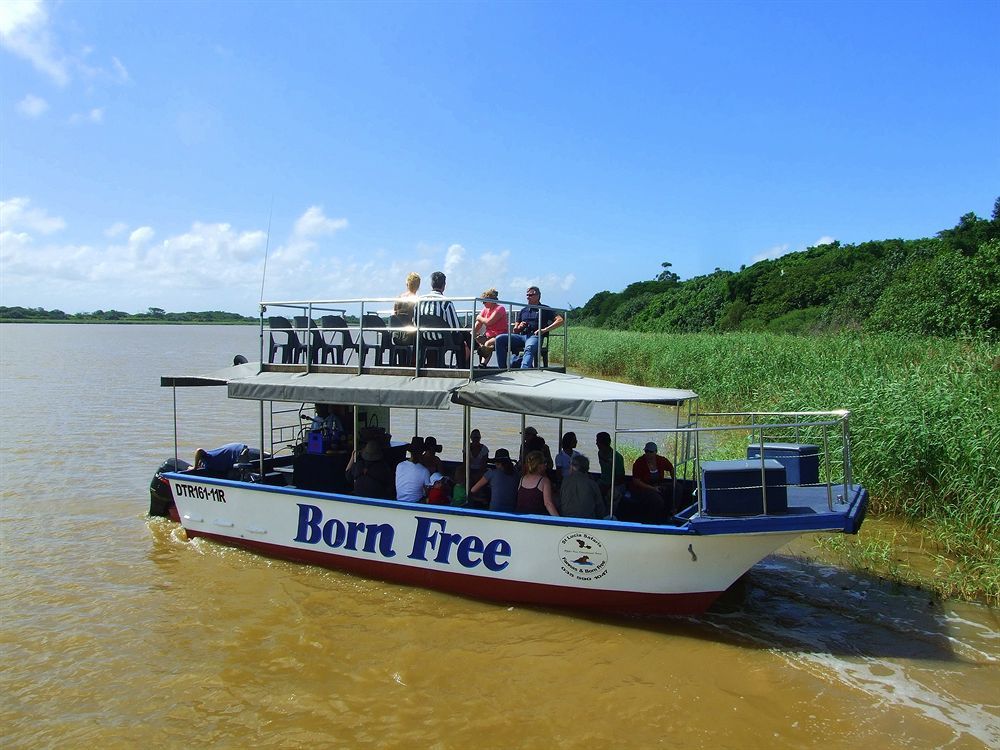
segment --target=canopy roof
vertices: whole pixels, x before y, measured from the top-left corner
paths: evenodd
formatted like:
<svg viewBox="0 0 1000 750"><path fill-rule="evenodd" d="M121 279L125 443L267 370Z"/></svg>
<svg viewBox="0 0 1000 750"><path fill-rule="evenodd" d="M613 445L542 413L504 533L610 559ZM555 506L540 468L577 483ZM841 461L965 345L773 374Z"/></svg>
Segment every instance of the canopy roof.
<svg viewBox="0 0 1000 750"><path fill-rule="evenodd" d="M628 402L675 404L698 396L693 391L639 386L544 370L520 370L500 372L475 380L424 376L416 377L393 375L302 372L258 372L260 363L249 363L198 376L162 377L162 386L194 386L227 385L229 397L242 399L435 409L446 409L450 402L482 409L588 421L595 403Z"/></svg>
<svg viewBox="0 0 1000 750"><path fill-rule="evenodd" d="M545 370L516 370L502 372L469 382L454 391L452 399L455 403L484 409L581 420L588 420L595 403L628 402L675 404L698 396L695 392L688 390L646 387Z"/></svg>

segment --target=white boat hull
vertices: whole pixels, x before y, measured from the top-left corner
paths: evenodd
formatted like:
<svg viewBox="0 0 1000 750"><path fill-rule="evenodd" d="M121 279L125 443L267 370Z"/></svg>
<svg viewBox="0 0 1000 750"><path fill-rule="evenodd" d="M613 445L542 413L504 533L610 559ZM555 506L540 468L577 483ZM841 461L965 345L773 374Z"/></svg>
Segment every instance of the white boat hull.
<svg viewBox="0 0 1000 750"><path fill-rule="evenodd" d="M371 577L502 602L638 613L687 614L702 612L733 582L763 557L801 534L802 530L702 535L688 527L649 526L629 523L501 514L439 506L370 499L175 474L167 474L179 518L189 535L204 537L286 559L310 563Z"/></svg>

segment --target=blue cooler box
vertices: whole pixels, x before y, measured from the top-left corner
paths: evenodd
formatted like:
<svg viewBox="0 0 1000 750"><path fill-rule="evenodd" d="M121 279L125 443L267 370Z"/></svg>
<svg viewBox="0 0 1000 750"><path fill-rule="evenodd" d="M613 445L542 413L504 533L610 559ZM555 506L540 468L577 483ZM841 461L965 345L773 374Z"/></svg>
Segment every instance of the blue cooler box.
<svg viewBox="0 0 1000 750"><path fill-rule="evenodd" d="M759 515L764 513L764 495L761 485L762 476L760 459L750 460L707 461L701 463L702 473L702 483L705 511L708 515L729 516L740 516ZM768 513L779 513L787 510L786 471L784 466L775 459L764 459L764 475Z"/></svg>
<svg viewBox="0 0 1000 750"><path fill-rule="evenodd" d="M785 467L788 484L795 485L819 484L819 446L810 444L784 443L763 443L764 458L777 460ZM747 446L747 459L759 459L761 448L760 444Z"/></svg>

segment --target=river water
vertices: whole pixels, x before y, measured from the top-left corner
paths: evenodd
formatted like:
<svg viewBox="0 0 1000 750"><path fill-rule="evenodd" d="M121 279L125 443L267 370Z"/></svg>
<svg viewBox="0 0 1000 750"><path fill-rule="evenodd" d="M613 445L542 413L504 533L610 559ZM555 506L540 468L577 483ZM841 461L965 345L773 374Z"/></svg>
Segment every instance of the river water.
<svg viewBox="0 0 1000 750"><path fill-rule="evenodd" d="M978 605L934 601L924 593L800 558L806 541L762 561L704 617L672 619L601 618L480 602L269 559L201 540L191 541L172 522L147 519L148 484L158 463L173 453L172 390L159 387L159 375L203 372L227 365L236 352L255 359L259 341L254 327L5 325L0 326L0 550L0 740L5 748L96 747L387 747L956 748L1000 747L1000 630L997 611ZM235 440L256 444L257 405L227 400L223 388L179 390L181 454ZM591 454L594 426L578 425L582 451Z"/></svg>

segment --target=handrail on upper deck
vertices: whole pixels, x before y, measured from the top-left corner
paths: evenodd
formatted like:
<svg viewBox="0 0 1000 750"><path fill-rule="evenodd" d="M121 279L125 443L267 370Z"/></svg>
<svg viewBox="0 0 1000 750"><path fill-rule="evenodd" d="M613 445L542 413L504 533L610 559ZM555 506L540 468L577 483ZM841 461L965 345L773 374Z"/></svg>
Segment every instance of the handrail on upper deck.
<svg viewBox="0 0 1000 750"><path fill-rule="evenodd" d="M367 350L377 350L376 361L367 369L390 368L410 370L417 375L455 373L456 368L426 366L422 364L427 345L419 334L413 337L413 365L401 366L393 362L391 350L389 365L381 363L381 346L365 343L365 334L375 332L392 336L397 333L412 334L442 332L450 332L469 337L470 353L467 370L469 379L486 370L476 363L474 339L477 319L486 301L505 306L508 313L508 334L512 333L517 313L523 309L536 306L520 302L469 296L444 296L440 299L454 303L460 323L465 323L459 329L419 326L419 305L426 297L413 299L394 297L364 298L325 300L292 300L261 302L260 309L261 363L271 366L270 344L273 340L272 330L267 324L268 313L283 313L290 318L306 318L309 322L307 327L293 325L291 329L299 339L299 351L291 364L298 366L304 353L304 371L309 372L323 364L315 362L317 355L312 332L318 332L324 341L326 332L344 333L344 343L335 347L340 349L359 352L357 372L364 373ZM568 356L569 310L545 305L537 305L551 310L563 318L562 326L543 335L539 343L536 369L564 369ZM393 304L404 302L416 305L413 325L399 326L388 325ZM549 337L562 338L562 367L548 367ZM316 325L316 319L324 314L337 314L344 318L346 327L327 327ZM365 315L377 315L385 324L376 327L365 327ZM351 333L357 333L357 340L347 345L346 341ZM392 344L393 349L408 349L410 344ZM488 370L508 369L501 367Z"/></svg>

